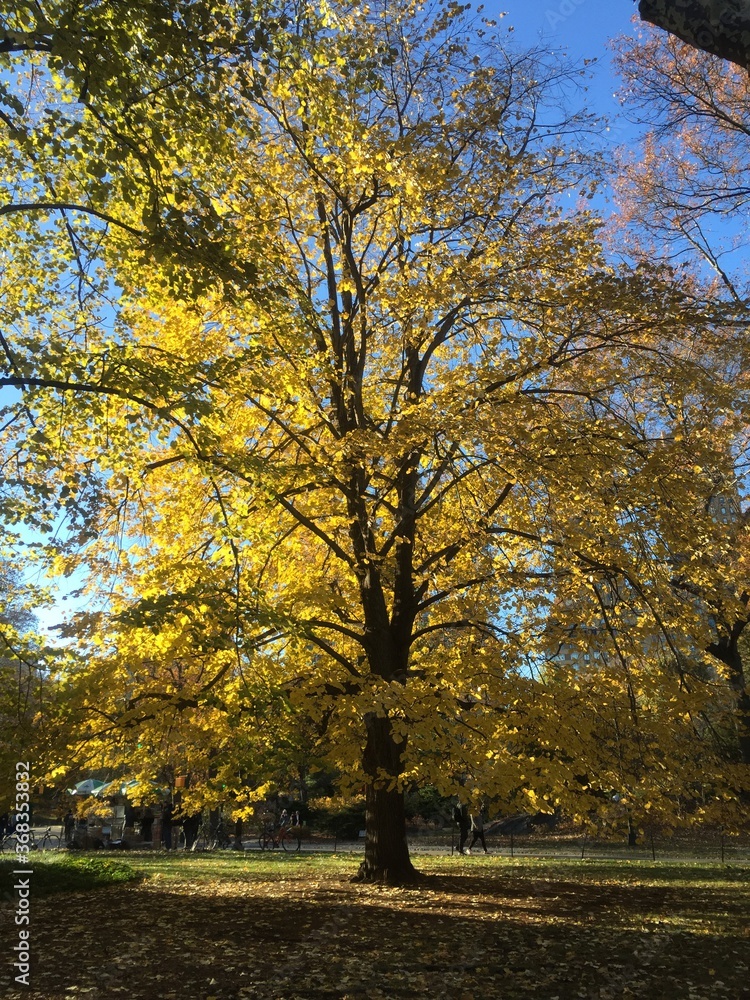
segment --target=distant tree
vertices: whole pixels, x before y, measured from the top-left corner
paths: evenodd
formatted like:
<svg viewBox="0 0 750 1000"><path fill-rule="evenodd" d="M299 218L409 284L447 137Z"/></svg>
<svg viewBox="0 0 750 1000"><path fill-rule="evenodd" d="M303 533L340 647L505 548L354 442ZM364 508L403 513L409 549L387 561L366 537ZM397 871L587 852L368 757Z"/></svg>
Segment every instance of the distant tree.
<svg viewBox="0 0 750 1000"><path fill-rule="evenodd" d="M642 140L621 166L622 209L636 229L653 237L648 251L675 257L689 255L709 267L736 301L744 300L744 255L736 253L745 238L739 220L746 214L750 193L750 85L747 74L688 46L675 38L650 31L640 39L622 38L616 64L624 83L621 95L626 112L646 128Z"/></svg>
<svg viewBox="0 0 750 1000"><path fill-rule="evenodd" d="M698 263L714 279L713 296L733 301L739 330L747 326L747 275L744 223L750 201L750 86L747 73L728 66L719 59L688 46L676 38L649 32L643 39L623 39L616 63L624 81L623 100L628 111L647 127L642 148L631 154L619 185L621 217L629 224L630 249L636 257L686 259ZM740 496L748 458L748 432L745 405L739 398L723 473L704 471L717 484L704 512L717 521L714 547L704 547L682 561L675 583L699 601L711 626L705 649L721 662L734 697L736 734L742 761L750 764L750 673L743 652L743 638L748 622L748 600L747 517L742 514ZM740 377L734 357L715 358L730 376ZM726 513L717 517L719 503L725 506Z"/></svg>
<svg viewBox="0 0 750 1000"><path fill-rule="evenodd" d="M48 766L48 759L39 760L39 713L44 711L47 694L46 663L33 632L36 622L18 572L9 561L0 561L0 729L2 736L0 743L0 799L11 799L16 760L33 757L33 777L40 778Z"/></svg>

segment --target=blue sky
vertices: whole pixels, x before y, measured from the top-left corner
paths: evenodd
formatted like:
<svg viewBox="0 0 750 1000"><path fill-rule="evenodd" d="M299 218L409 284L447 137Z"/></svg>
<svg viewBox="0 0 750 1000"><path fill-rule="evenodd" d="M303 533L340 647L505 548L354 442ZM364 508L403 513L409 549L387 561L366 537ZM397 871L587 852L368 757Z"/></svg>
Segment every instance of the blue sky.
<svg viewBox="0 0 750 1000"><path fill-rule="evenodd" d="M497 19L501 13L506 12L501 25L512 28L518 44L522 46L538 45L565 56L574 63L581 63L585 59L596 59L597 63L588 67L592 77L589 83L588 98L596 112L617 111L617 102L612 98L618 83L611 70L611 51L607 43L620 34L633 34L638 28L632 21L638 10L635 0L490 0L484 4L483 15Z"/></svg>
<svg viewBox="0 0 750 1000"><path fill-rule="evenodd" d="M634 0L491 0L485 4L485 14L494 18L506 11L505 24L513 26L522 44L538 43L567 49L574 58L605 56L604 48L607 40L619 34L633 32L632 17L638 12Z"/></svg>

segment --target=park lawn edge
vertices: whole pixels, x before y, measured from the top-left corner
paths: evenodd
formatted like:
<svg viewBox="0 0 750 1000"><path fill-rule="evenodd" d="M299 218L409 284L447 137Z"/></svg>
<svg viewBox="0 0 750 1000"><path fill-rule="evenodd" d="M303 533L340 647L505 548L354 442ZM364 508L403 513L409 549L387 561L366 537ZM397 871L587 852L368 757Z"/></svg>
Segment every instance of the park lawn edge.
<svg viewBox="0 0 750 1000"><path fill-rule="evenodd" d="M97 854L49 854L32 857L28 863L5 857L0 858L0 902L10 902L14 896L13 886L17 877L15 873L21 870L30 872L31 889L34 899L65 892L83 892L142 879L145 875L123 859Z"/></svg>

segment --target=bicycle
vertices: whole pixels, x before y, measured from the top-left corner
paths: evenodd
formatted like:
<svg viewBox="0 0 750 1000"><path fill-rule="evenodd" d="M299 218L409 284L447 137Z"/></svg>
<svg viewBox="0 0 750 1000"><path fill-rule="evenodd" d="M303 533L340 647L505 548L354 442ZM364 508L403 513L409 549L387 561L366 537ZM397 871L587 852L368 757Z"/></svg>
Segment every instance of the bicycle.
<svg viewBox="0 0 750 1000"><path fill-rule="evenodd" d="M31 837L31 846L32 850L58 850L61 845L61 839L59 835L52 833L52 828L48 826L37 843L33 831Z"/></svg>
<svg viewBox="0 0 750 1000"><path fill-rule="evenodd" d="M221 820L214 833L209 849L225 849L231 847L233 843L233 839L230 837L225 828Z"/></svg>
<svg viewBox="0 0 750 1000"><path fill-rule="evenodd" d="M4 853L15 854L17 850L18 839L14 832L5 834L0 842L0 853Z"/></svg>
<svg viewBox="0 0 750 1000"><path fill-rule="evenodd" d="M191 851L225 849L232 846L233 841L227 833L222 820L212 833L207 823L202 823L197 836L191 848Z"/></svg>
<svg viewBox="0 0 750 1000"><path fill-rule="evenodd" d="M279 847L288 852L298 852L301 848L301 826L283 826L277 829L272 821L265 825L260 834L258 842L261 850L272 850Z"/></svg>
<svg viewBox="0 0 750 1000"><path fill-rule="evenodd" d="M52 832L52 828L48 826L38 841L33 831L29 831L28 840L21 841L19 837L15 832L6 834L0 842L0 853L17 853L17 845L20 843L28 844L29 850L55 850L60 848L60 837Z"/></svg>

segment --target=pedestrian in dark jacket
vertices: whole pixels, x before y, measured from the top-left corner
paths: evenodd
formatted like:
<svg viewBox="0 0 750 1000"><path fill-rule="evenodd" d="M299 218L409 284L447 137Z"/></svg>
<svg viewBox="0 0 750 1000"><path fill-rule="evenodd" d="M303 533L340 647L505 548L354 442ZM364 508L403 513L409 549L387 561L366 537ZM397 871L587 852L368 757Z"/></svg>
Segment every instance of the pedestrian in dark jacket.
<svg viewBox="0 0 750 1000"><path fill-rule="evenodd" d="M470 828L470 820L467 806L459 803L454 810L454 818L458 825L459 829L459 847L458 849L460 854L466 854L467 852L465 847Z"/></svg>
<svg viewBox="0 0 750 1000"><path fill-rule="evenodd" d="M472 839L469 850L473 849L477 842L480 841L483 847L484 853L488 853L485 840L484 827L483 807L480 807L478 811L470 816L471 823Z"/></svg>
<svg viewBox="0 0 750 1000"><path fill-rule="evenodd" d="M201 814L197 813L183 818L183 830L185 838L185 850L191 850L197 839L201 820Z"/></svg>
<svg viewBox="0 0 750 1000"><path fill-rule="evenodd" d="M166 804L162 810L162 842L165 849L169 851L172 847L173 813L173 809L171 804Z"/></svg>
<svg viewBox="0 0 750 1000"><path fill-rule="evenodd" d="M144 842L151 842L152 838L152 829L154 821L154 816L150 807L146 807L141 818L140 823L141 837Z"/></svg>

